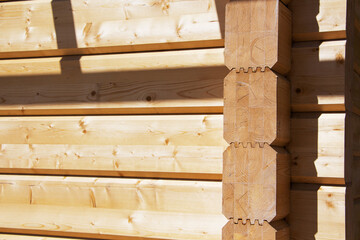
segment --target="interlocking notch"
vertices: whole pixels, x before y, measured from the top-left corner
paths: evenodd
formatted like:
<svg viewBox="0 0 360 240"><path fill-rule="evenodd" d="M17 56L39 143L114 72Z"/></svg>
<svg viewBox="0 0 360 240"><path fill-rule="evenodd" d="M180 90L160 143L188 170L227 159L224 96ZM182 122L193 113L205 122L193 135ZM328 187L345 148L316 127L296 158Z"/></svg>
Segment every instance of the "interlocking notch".
<svg viewBox="0 0 360 240"><path fill-rule="evenodd" d="M283 76L290 70L291 36L291 14L284 4L277 0L233 0L226 5L225 38L225 64L231 70L224 82L224 138L230 145L224 153L223 180L223 214L230 220L223 230L223 240L243 239L274 240L289 239L289 230L285 221L281 220L286 217L289 212L290 175L289 156L284 147L290 139L290 84Z"/></svg>
<svg viewBox="0 0 360 240"><path fill-rule="evenodd" d="M236 70L254 68L263 68L268 67L282 74L289 72L291 64L291 46L292 42L291 35L291 13L284 4L277 0L233 0L228 3L226 7L225 34L225 63L228 68Z"/></svg>
<svg viewBox="0 0 360 240"><path fill-rule="evenodd" d="M259 69L255 72L250 71L246 72L237 72L233 70L227 75L224 81L224 138L228 143L245 142L253 142L268 143L269 145L282 146L288 142L290 137L290 84L285 78L266 67L264 72Z"/></svg>
<svg viewBox="0 0 360 240"><path fill-rule="evenodd" d="M286 222L281 220L282 221L277 221L269 223L265 221L263 224L259 224L256 220L253 225L250 221L246 221L246 224L240 223L237 224L231 221L228 222L223 228L222 232L223 240L241 240L245 239L256 240L283 240L288 239L289 233L289 228Z"/></svg>

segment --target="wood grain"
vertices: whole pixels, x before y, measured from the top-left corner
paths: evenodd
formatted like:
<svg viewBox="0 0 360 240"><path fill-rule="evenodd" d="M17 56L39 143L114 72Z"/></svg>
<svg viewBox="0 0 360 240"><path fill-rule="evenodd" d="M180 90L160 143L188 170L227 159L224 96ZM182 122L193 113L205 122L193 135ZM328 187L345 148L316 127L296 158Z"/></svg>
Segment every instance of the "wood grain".
<svg viewBox="0 0 360 240"><path fill-rule="evenodd" d="M291 239L298 240L308 240L312 239L325 240L334 240L345 239L345 187L324 186L308 185L293 185L291 192L291 211L289 221L290 227Z"/></svg>
<svg viewBox="0 0 360 240"><path fill-rule="evenodd" d="M294 44L292 51L293 60L292 68L288 77L291 83L291 91L292 111L298 112L321 111L345 111L345 60L346 62L345 51L346 41L340 40L339 41L309 42L311 43Z"/></svg>
<svg viewBox="0 0 360 240"><path fill-rule="evenodd" d="M347 5L346 0L294 0L289 3L289 8L292 12L293 16L293 41L304 41L325 40L344 39L347 37L346 30L346 23Z"/></svg>
<svg viewBox="0 0 360 240"><path fill-rule="evenodd" d="M249 68L255 69L268 67L282 74L286 74L290 70L291 34L291 12L278 0L272 0L264 1L250 0L248 1L232 1L227 4L226 9L225 36L225 63L228 68L238 70L243 69L247 72Z"/></svg>
<svg viewBox="0 0 360 240"><path fill-rule="evenodd" d="M223 113L223 79L228 72L224 65L223 48L214 48L214 49L174 51L128 54L120 54L76 57L17 59L11 60L0 60L0 115L62 115L85 114L147 114L170 113Z"/></svg>
<svg viewBox="0 0 360 240"><path fill-rule="evenodd" d="M0 240L86 240L84 239L64 238L58 237L54 237L36 236L26 235L8 234L0 234Z"/></svg>
<svg viewBox="0 0 360 240"><path fill-rule="evenodd" d="M246 73L242 72L238 73L234 70L228 74L224 82L224 138L228 143L235 142L262 142L270 145L281 146L285 145L289 140L290 99L290 85L287 80L268 69L263 72L259 71Z"/></svg>
<svg viewBox="0 0 360 240"><path fill-rule="evenodd" d="M229 194L223 194L225 201L223 199L223 212L227 218L232 218L236 224L239 220L239 225L245 224L248 219L253 225L257 221L261 226L265 221L270 222L280 220L288 215L289 211L290 168L289 157L285 149L272 147L266 144L262 147L256 144L252 146L249 144L244 146L231 144L224 153L224 178L223 193L229 192ZM234 194L230 197L230 191ZM226 190L230 187L233 189Z"/></svg>
<svg viewBox="0 0 360 240"><path fill-rule="evenodd" d="M287 148L291 155L291 174L293 182L318 183L327 184L345 184L344 178L345 140L345 114L341 113L324 113L320 114L315 113L311 114L297 114L292 117L291 124L291 140Z"/></svg>
<svg viewBox="0 0 360 240"><path fill-rule="evenodd" d="M280 221L269 223L266 222L262 225L257 225L259 224L251 225L248 221L248 224L234 224L233 222L229 221L223 229L223 235L222 239L225 240L251 239L262 240L284 240L289 239L289 228L285 221Z"/></svg>
<svg viewBox="0 0 360 240"><path fill-rule="evenodd" d="M163 116L98 116L76 117L4 117L0 119L0 153L0 172L7 173L66 174L121 176L130 176L207 179L221 180L222 164L222 153L227 145L222 138L223 123L221 115L165 115Z"/></svg>
<svg viewBox="0 0 360 240"><path fill-rule="evenodd" d="M12 229L19 232L23 229L36 232L41 236L43 229L47 234L60 235L65 232L69 235L75 233L74 237L84 233L84 238L88 234L98 238L108 238L115 235L119 240L127 237L142 237L170 239L219 239L222 227L226 221L221 212L221 183L216 182L153 180L102 178L77 178L1 175L1 187L0 208L2 213L0 217L0 230Z"/></svg>
<svg viewBox="0 0 360 240"><path fill-rule="evenodd" d="M205 47L223 47L223 32L225 5L228 0L194 1L179 0L173 1L155 1L149 0L116 2L109 0L99 2L95 0L81 1L72 0L66 1L53 1L49 0L41 1L35 0L31 1L16 1L0 3L2 11L2 20L0 26L0 30L5 36L0 41L0 58L52 56L83 54L141 51Z"/></svg>

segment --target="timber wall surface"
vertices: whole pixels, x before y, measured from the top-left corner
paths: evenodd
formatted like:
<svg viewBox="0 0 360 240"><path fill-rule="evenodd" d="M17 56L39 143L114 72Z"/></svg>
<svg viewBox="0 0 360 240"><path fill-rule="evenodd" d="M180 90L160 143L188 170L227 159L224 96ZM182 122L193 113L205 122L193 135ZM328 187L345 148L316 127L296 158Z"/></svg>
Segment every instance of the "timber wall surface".
<svg viewBox="0 0 360 240"><path fill-rule="evenodd" d="M358 182L358 171L359 129L360 122L359 113L359 73L358 69L359 53L359 1L331 0L324 0L316 1L308 0L300 1L292 0L289 6L293 13L293 33L292 68L288 76L291 82L292 119L291 136L292 142L286 147L291 154L291 172L293 184L291 194L291 212L289 218L291 239L359 239L359 233Z"/></svg>
<svg viewBox="0 0 360 240"><path fill-rule="evenodd" d="M224 63L225 0L207 1L196 0L159 1L32 0L28 1L6 1L0 3L0 144L0 239L140 239L221 239L221 230L226 221L222 214L222 157L227 144L223 139L223 80L229 71ZM359 50L354 44L359 38L359 7L357 1L333 0L292 0L288 6L292 14L292 57L291 70L287 75L291 88L291 141L286 147L291 157L291 169L290 214L288 218L291 239L346 239L359 239L359 179L355 172L359 170L359 75Z"/></svg>
<svg viewBox="0 0 360 240"><path fill-rule="evenodd" d="M29 1L6 1L0 3L0 116L0 233L0 239L58 239L62 238L99 239L221 239L221 230L225 222L221 207L222 154L225 148L223 137L223 80L227 72L223 58L225 0L166 1L60 0L33 0Z"/></svg>

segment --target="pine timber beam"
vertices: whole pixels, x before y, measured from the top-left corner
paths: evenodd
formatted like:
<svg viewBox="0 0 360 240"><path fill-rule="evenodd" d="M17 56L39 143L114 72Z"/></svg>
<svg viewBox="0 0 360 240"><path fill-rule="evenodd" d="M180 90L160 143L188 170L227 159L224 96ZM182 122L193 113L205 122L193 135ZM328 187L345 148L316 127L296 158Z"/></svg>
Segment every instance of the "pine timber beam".
<svg viewBox="0 0 360 240"><path fill-rule="evenodd" d="M224 45L224 8L228 0L192 1L181 0L177 1L150 1L146 0L134 1L99 1L95 0L81 1L72 0L60 1L45 0L45 1L30 0L28 1L18 1L0 2L2 22L0 26L0 31L3 36L0 40L0 58L17 58L92 54L124 52L132 52L162 50L221 47Z"/></svg>
<svg viewBox="0 0 360 240"><path fill-rule="evenodd" d="M224 138L230 145L224 153L223 182L223 213L229 220L228 224L223 228L223 240L242 239L246 240L255 239L259 240L266 239L278 240L283 239L289 239L289 230L287 225L283 220L289 213L290 184L289 155L283 147L288 143L290 128L290 85L284 76L290 71L291 43L291 13L281 1L277 0L262 1L258 0L239 1L229 1L226 7L225 26L225 64L230 71L224 82Z"/></svg>
<svg viewBox="0 0 360 240"><path fill-rule="evenodd" d="M347 9L347 0L294 0L289 3L289 8L293 14L293 32L292 30L293 41L297 42L304 41L326 40L347 39L347 23L346 19Z"/></svg>

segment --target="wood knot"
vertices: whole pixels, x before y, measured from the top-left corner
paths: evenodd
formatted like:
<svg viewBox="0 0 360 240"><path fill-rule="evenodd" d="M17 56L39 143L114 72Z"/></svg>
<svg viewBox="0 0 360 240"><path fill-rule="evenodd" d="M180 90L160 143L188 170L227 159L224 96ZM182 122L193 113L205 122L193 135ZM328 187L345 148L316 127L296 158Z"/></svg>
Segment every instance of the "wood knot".
<svg viewBox="0 0 360 240"><path fill-rule="evenodd" d="M336 62L339 64L344 64L345 60L345 59L342 53L337 53L336 56Z"/></svg>

